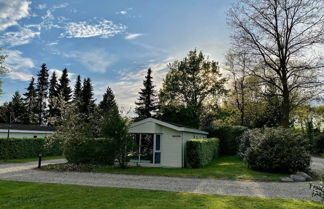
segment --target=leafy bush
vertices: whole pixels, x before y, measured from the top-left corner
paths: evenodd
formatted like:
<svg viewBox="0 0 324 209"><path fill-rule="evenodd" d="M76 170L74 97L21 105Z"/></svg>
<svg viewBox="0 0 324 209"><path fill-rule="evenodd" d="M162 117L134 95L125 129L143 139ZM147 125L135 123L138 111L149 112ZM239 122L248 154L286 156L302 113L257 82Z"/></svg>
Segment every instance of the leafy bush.
<svg viewBox="0 0 324 209"><path fill-rule="evenodd" d="M194 139L187 141L186 146L186 161L187 167L198 168L199 168L203 167L207 165L214 159L218 156L219 152L219 139L215 138L210 138L208 139Z"/></svg>
<svg viewBox="0 0 324 209"><path fill-rule="evenodd" d="M0 138L0 159L11 159L26 158L37 157L40 153L44 156L53 156L62 154L62 148L63 140L58 139L44 138L8 138L10 139L4 138Z"/></svg>
<svg viewBox="0 0 324 209"><path fill-rule="evenodd" d="M276 128L265 128L263 129L255 129L246 131L242 136L239 150L239 154L242 158L247 163L250 168L257 170L273 172L288 172L303 171L308 169L310 164L309 144L307 140L292 129Z"/></svg>
<svg viewBox="0 0 324 209"><path fill-rule="evenodd" d="M104 164L113 165L116 158L116 154L115 147L112 140L108 139L85 139L81 140L66 140L64 144L64 155L69 163L75 163L96 164Z"/></svg>
<svg viewBox="0 0 324 209"><path fill-rule="evenodd" d="M324 154L324 133L322 132L323 133L318 133L318 134L314 136L313 140L312 151L315 154Z"/></svg>
<svg viewBox="0 0 324 209"><path fill-rule="evenodd" d="M238 149L240 141L240 137L247 129L247 127L241 126L222 126L220 127L212 128L208 130L210 138L211 137L216 137L220 139L220 154L227 155L233 155L237 154Z"/></svg>

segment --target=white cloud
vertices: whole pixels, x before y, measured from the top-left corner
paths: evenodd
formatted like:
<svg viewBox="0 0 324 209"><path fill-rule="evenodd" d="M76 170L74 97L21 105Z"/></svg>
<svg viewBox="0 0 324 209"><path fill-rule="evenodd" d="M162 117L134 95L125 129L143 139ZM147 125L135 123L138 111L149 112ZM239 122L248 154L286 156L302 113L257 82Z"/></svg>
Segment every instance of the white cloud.
<svg viewBox="0 0 324 209"><path fill-rule="evenodd" d="M109 20L103 20L101 21L100 21L96 24L91 24L87 22L83 21L81 22L70 22L66 24L64 33L61 33L61 37L72 38L84 38L95 37L97 36L103 38L108 38L113 36L124 31L127 27L123 25L118 25Z"/></svg>
<svg viewBox="0 0 324 209"><path fill-rule="evenodd" d="M47 5L45 4L39 4L37 7L37 9L42 10L47 8Z"/></svg>
<svg viewBox="0 0 324 209"><path fill-rule="evenodd" d="M15 80L27 81L32 80L30 79L34 76L33 75L28 73L19 72L11 71L13 72L9 72L8 75L9 78Z"/></svg>
<svg viewBox="0 0 324 209"><path fill-rule="evenodd" d="M127 34L125 37L125 39L130 40L135 39L143 35L144 34L136 33L129 33L131 34Z"/></svg>
<svg viewBox="0 0 324 209"><path fill-rule="evenodd" d="M0 8L0 31L2 31L11 26L17 25L18 23L17 21L28 16L29 14L29 6L32 2L21 0L9 0L11 1L5 0L0 0L1 7Z"/></svg>
<svg viewBox="0 0 324 209"><path fill-rule="evenodd" d="M107 52L103 49L96 49L98 48L90 50L84 51L74 51L68 54L66 54L63 56L73 58L80 62L90 71L99 73L103 73L107 71L109 66L115 61L115 57Z"/></svg>
<svg viewBox="0 0 324 209"><path fill-rule="evenodd" d="M20 45L27 44L35 37L38 37L40 34L40 32L31 30L31 29L22 27L19 31L9 32L4 33L1 37L0 43L5 44L7 44L12 47L12 46L16 46Z"/></svg>
<svg viewBox="0 0 324 209"><path fill-rule="evenodd" d="M118 14L125 15L128 13L126 10L122 10L118 12Z"/></svg>
<svg viewBox="0 0 324 209"><path fill-rule="evenodd" d="M22 56L22 52L21 52L17 50L4 50L3 53L8 55L8 56L5 61L5 65L10 71L7 75L9 76L8 77L12 79L17 80L27 81L31 79L32 75L29 70L35 67L34 63L33 63L32 59L28 58Z"/></svg>
<svg viewBox="0 0 324 209"><path fill-rule="evenodd" d="M53 69L49 69L49 72L48 70L50 77L53 73L54 71L58 79L61 77L63 72L62 71L62 70L51 68ZM68 77L70 80L71 81L75 78L75 74L71 72L70 73L68 69Z"/></svg>

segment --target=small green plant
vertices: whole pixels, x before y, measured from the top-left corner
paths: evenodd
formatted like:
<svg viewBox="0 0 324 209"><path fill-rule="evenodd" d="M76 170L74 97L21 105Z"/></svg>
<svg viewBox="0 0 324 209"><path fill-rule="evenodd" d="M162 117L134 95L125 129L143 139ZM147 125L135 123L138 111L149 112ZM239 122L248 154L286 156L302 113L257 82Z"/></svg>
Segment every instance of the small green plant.
<svg viewBox="0 0 324 209"><path fill-rule="evenodd" d="M322 203L324 203L324 176L322 176L322 179L320 183L318 184L314 184L310 183L310 189L312 189L312 196L315 197L319 197Z"/></svg>

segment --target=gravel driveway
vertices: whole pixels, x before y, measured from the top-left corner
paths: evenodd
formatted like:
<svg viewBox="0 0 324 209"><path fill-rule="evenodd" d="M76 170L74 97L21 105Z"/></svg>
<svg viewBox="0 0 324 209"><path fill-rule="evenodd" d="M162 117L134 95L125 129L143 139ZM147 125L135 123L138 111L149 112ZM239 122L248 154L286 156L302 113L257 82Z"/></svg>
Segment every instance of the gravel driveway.
<svg viewBox="0 0 324 209"><path fill-rule="evenodd" d="M309 183L305 182L297 183L263 182L240 181L234 180L198 179L194 178L160 177L154 176L124 175L118 174L96 173L64 172L40 171L42 170L32 169L37 166L37 162L32 162L30 163L22 163L0 164L0 180L7 180L31 182L53 183L66 184L83 185L103 187L111 187L128 188L154 190L211 194L246 196L266 197L271 198L290 198L308 200L312 199L310 190L309 189ZM52 160L44 161L43 165L51 163L63 163L64 159L59 159L57 160Z"/></svg>

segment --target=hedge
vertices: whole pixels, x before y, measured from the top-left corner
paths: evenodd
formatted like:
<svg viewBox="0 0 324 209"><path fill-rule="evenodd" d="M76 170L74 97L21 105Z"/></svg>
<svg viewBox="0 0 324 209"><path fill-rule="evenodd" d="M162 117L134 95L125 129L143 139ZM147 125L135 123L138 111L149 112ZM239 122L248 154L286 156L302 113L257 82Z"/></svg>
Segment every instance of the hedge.
<svg viewBox="0 0 324 209"><path fill-rule="evenodd" d="M9 159L30 158L37 157L40 153L44 156L49 156L62 155L62 150L63 140L58 139L42 138L0 138L0 159Z"/></svg>
<svg viewBox="0 0 324 209"><path fill-rule="evenodd" d="M207 165L214 159L218 156L219 152L219 139L217 138L211 138L207 139L192 139L186 142L186 161L187 167L195 168L199 168L204 167Z"/></svg>
<svg viewBox="0 0 324 209"><path fill-rule="evenodd" d="M225 155L233 155L237 154L238 149L240 141L240 136L249 128L242 126L220 126L222 127L211 128L207 130L205 130L209 132L209 137L216 137L220 139L220 154Z"/></svg>
<svg viewBox="0 0 324 209"><path fill-rule="evenodd" d="M108 139L97 138L95 139L72 140L66 140L64 144L64 155L66 159L67 159L69 163L75 163L96 164L104 164L113 165L115 161L116 157L116 150L112 140Z"/></svg>

